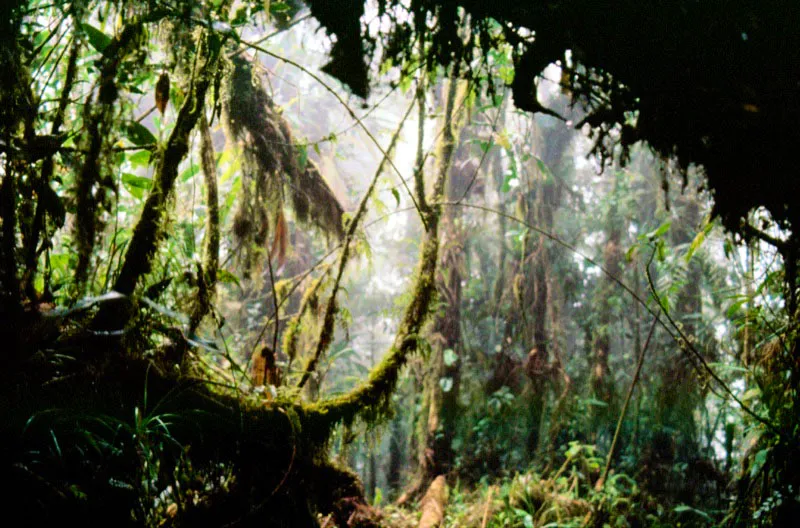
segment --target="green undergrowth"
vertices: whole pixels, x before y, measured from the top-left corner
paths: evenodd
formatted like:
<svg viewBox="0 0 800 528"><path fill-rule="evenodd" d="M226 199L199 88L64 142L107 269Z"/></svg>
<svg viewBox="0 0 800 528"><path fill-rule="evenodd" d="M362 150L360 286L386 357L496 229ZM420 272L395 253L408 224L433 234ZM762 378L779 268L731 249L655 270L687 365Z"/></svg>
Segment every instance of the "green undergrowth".
<svg viewBox="0 0 800 528"><path fill-rule="evenodd" d="M233 388L177 373L167 375L154 361L127 359L54 374L54 363L44 364L40 373L7 381L0 397L3 467L9 469L4 481L15 483L5 498L13 511L28 518L33 526L69 521L85 525L140 526L318 526L320 517L328 515L335 524L373 527L372 514L364 502L362 485L353 473L328 461L326 442L315 438L314 413L291 401L265 400L263 395L246 395Z"/></svg>
<svg viewBox="0 0 800 528"><path fill-rule="evenodd" d="M366 503L362 484L354 473L329 461L328 444L334 426L359 417L342 411L336 399L316 404L302 403L290 392L269 396L210 380L208 375L163 369L157 360L123 358L73 367L67 356L42 358L38 369L4 382L0 401L3 467L8 468L5 481L15 483L6 496L14 514L26 515L35 526L68 521L92 525L139 526L394 526L417 526L420 506L388 507L378 512ZM595 486L605 460L594 446L572 442L560 450L559 464L490 481L487 477L473 485L458 481L450 489L444 527L535 528L562 526L624 527L629 526L713 526L715 514L684 504L668 504L645 490L648 475L613 471L602 489ZM358 407L376 379L384 383L385 370L379 367L360 389L349 396ZM376 400L371 420L379 419L384 407Z"/></svg>
<svg viewBox="0 0 800 528"><path fill-rule="evenodd" d="M595 483L603 461L597 454L594 446L573 443L565 447L565 456L560 466L543 472L532 470L491 481L484 479L473 485L457 482L451 487L443 526L449 528L520 528L593 527L600 528L623 527L640 527L661 528L677 526L690 527L716 526L719 521L718 515L684 504L669 506L645 490L634 477L624 473L612 473L602 489L596 489ZM381 511L382 517L393 526L403 528L416 526L419 520L419 505L402 506L388 506Z"/></svg>

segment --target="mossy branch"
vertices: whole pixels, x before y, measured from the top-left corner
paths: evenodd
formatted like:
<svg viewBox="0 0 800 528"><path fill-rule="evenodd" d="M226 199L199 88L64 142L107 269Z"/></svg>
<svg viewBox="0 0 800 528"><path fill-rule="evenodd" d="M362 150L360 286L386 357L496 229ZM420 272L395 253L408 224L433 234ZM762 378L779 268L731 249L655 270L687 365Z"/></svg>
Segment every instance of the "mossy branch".
<svg viewBox="0 0 800 528"><path fill-rule="evenodd" d="M385 414L398 380L401 369L405 366L411 353L419 349L418 343L432 303L436 295L436 271L439 249L438 229L441 212L441 203L450 169L454 144L453 121L456 96L456 83L458 71L451 73L451 83L445 111L444 131L440 142L433 193L421 214L427 217L417 270L412 299L405 311L393 344L382 360L370 373L368 379L348 393L307 406L306 412L309 417L310 434L321 441L326 439L331 429L339 423L350 424L360 417L367 422L373 422Z"/></svg>
<svg viewBox="0 0 800 528"><path fill-rule="evenodd" d="M332 428L339 423L352 423L360 414L367 422L378 418L387 407L401 371L410 354L418 349L418 339L436 292L435 272L438 253L438 218L426 231L421 248L420 258L415 274L417 278L413 291L412 301L406 308L401 324L392 346L383 359L370 373L368 379L350 392L308 406L307 414L315 418L308 421L313 427L312 434L319 439L325 439Z"/></svg>
<svg viewBox="0 0 800 528"><path fill-rule="evenodd" d="M147 198L141 216L135 227L120 273L114 285L114 290L125 295L132 294L138 282L150 269L152 257L157 247L162 213L166 205L168 197L173 190L178 173L178 166L188 152L190 135L197 123L203 111L207 92L214 79L219 60L221 45L220 39L212 33L206 33L200 39L196 61L196 68L193 74L189 92L182 107L179 112L175 126L160 157L153 187Z"/></svg>
<svg viewBox="0 0 800 528"><path fill-rule="evenodd" d="M351 252L351 246L357 230L367 210L367 204L374 191L380 176L383 172L386 164L395 147L405 123L414 106L413 100L400 122L380 163L370 184L349 224L346 232L336 278L327 304L322 326L314 353L307 363L302 376L298 384L298 388L302 388L315 370L320 358L329 347L333 337L336 309L336 299L344 272Z"/></svg>
<svg viewBox="0 0 800 528"><path fill-rule="evenodd" d="M332 268L330 266L326 266L322 274L312 281L312 282L303 294L299 308L296 315L292 317L286 327L283 340L283 351L289 359L288 371L297 355L297 349L299 341L302 320L312 304L315 304L318 300L318 292L326 277L330 272Z"/></svg>
<svg viewBox="0 0 800 528"><path fill-rule="evenodd" d="M414 176L415 191L417 194L417 199L423 209L427 209L427 205L425 193L424 174L425 157L424 152L424 128L426 113L425 86L424 83L426 73L424 70L420 72L417 85L418 120L417 141L417 153L415 161Z"/></svg>
<svg viewBox="0 0 800 528"><path fill-rule="evenodd" d="M201 169L206 187L207 214L203 253L203 265L198 278L199 289L197 300L190 318L189 332L194 334L202 320L208 313L214 298L219 262L220 228L217 177L217 170L210 128L206 117L203 113L201 117L200 129L201 141L200 149L201 157Z"/></svg>
<svg viewBox="0 0 800 528"><path fill-rule="evenodd" d="M220 232L220 220L216 165L210 129L206 118L203 114L201 125L201 150L202 154L201 161L206 187L207 211L207 218L204 248L204 271L207 276L208 283L212 288L216 283L219 264Z"/></svg>
<svg viewBox="0 0 800 528"><path fill-rule="evenodd" d="M143 19L134 19L112 41L104 52L100 71L99 86L94 104L86 105L87 136L84 148L87 152L82 169L77 175L75 192L76 200L76 221L77 263L75 270L75 286L78 296L82 294L89 275L92 253L96 237L98 208L92 190L100 178L100 158L112 116L113 106L118 97L117 76L120 65L142 33Z"/></svg>

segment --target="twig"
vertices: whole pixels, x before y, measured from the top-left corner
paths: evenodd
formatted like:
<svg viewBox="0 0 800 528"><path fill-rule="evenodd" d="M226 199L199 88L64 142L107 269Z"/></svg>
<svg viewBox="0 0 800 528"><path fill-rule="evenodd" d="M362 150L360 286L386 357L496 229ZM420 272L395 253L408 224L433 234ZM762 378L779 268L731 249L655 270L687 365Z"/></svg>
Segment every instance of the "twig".
<svg viewBox="0 0 800 528"><path fill-rule="evenodd" d="M658 315L654 319L645 342L638 359L636 369L619 416L616 428L610 448L608 453L605 467L602 475L595 485L595 490L598 491L602 489L607 479L618 442L619 436L625 416L637 382L639 378L646 352L658 322Z"/></svg>
<svg viewBox="0 0 800 528"><path fill-rule="evenodd" d="M141 115L133 121L136 123L140 123L147 117L156 110L156 106L154 105L151 107ZM141 147L139 148L143 148L145 147Z"/></svg>
<svg viewBox="0 0 800 528"><path fill-rule="evenodd" d="M439 158L433 187L432 202L427 202L420 216L427 216L428 222L423 222L425 233L422 240L412 299L406 307L393 343L379 365L372 369L367 379L347 393L317 402L314 406L307 407L306 412L314 415L319 426L316 431L320 440L326 439L331 428L339 423L350 424L358 417L368 413L375 417L390 404L390 396L396 387L400 371L407 363L410 354L419 349L420 335L436 291L435 272L439 255L439 221L441 210L441 202L451 163L448 152ZM446 105L445 127L451 128L455 90L451 88ZM450 76L453 83L457 80L457 68ZM453 140L451 133L445 140L445 146ZM370 402L365 407L364 402Z"/></svg>
<svg viewBox="0 0 800 528"><path fill-rule="evenodd" d="M278 29L270 33L256 41L253 44L259 45L277 35L284 32L301 23L313 17L309 14L307 14L291 22L290 24L283 28ZM244 52L245 48L241 48L235 51L228 55L228 58L231 59L239 55Z"/></svg>
<svg viewBox="0 0 800 528"><path fill-rule="evenodd" d="M351 243L360 222L367 210L367 204L377 184L378 180L384 169L385 163L390 160L390 154L397 142L407 119L414 107L415 100L411 102L391 140L387 151L377 169L374 177L362 199L354 216L350 221L343 245L342 252L339 262L339 269L327 304L322 326L314 354L307 364L304 372L298 384L298 389L303 387L316 367L319 359L330 343L333 330L336 307L336 298L347 262L349 258Z"/></svg>

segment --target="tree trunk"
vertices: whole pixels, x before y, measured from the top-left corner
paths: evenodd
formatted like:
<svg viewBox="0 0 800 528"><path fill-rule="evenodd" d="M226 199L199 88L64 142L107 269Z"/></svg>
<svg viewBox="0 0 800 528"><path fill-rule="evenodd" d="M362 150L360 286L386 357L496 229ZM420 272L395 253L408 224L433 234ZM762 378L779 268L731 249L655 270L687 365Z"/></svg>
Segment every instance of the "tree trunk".
<svg viewBox="0 0 800 528"><path fill-rule="evenodd" d="M434 347L433 365L429 375L427 386L429 393L428 417L424 445L420 458L420 489L437 475L446 474L452 469L454 454L452 447L458 415L458 396L460 388L461 338L460 334L463 255L463 232L460 221L460 210L452 206L444 210L441 221L441 243L440 258L436 277L439 300L445 305L438 312L434 321L431 339ZM439 161L450 171L445 193L447 201L457 200L468 182L463 172L452 168L455 155L456 142L462 114L461 103L465 94L454 75L449 82L445 104L445 115L444 130L439 148Z"/></svg>
<svg viewBox="0 0 800 528"><path fill-rule="evenodd" d="M522 334L529 351L525 363L525 371L531 383L531 393L529 407L529 431L527 441L528 456L533 458L539 446L542 422L550 384L553 380L554 368L550 359L550 338L547 327L548 315L551 311L549 303L551 297L550 284L550 267L553 256L544 236L530 232L525 239L525 255L520 265L526 284L521 289L519 310L523 315L524 328ZM554 212L561 204L561 188L555 174L570 144L572 132L565 128L550 130L540 153L541 158L530 164L528 171L532 173L526 191L518 196L519 206L527 222L547 232L553 232Z"/></svg>
<svg viewBox="0 0 800 528"><path fill-rule="evenodd" d="M622 241L623 225L618 205L623 175L618 174L607 198L610 204L605 214L604 229L606 236L606 241L603 247L602 262L608 274L603 274L599 280L599 286L595 295L598 308L597 321L591 331L590 388L593 399L606 404L592 406L590 425L592 434L595 438L601 429L612 428L612 420L617 414L614 405L614 379L609 365L613 333L618 329L617 323L620 317L620 307L616 284L610 277L621 278L623 258Z"/></svg>

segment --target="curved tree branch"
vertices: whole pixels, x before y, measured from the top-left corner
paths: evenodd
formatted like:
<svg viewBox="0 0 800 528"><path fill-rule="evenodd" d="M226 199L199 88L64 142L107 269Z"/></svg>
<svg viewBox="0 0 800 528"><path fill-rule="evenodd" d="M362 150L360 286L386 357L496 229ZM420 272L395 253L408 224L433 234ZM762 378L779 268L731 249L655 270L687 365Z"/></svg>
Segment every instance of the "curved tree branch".
<svg viewBox="0 0 800 528"><path fill-rule="evenodd" d="M368 379L348 393L322 401L306 407L305 412L309 415L310 435L320 440L326 438L331 428L340 423L348 424L360 417L368 422L376 419L386 412L401 370L406 364L411 353L419 349L418 342L432 302L436 295L436 272L439 250L438 230L442 207L441 202L452 160L452 151L454 147L453 120L453 109L456 100L452 88L445 112L444 132L441 141L432 196L421 213L427 217L417 270L414 274L417 278L413 288L412 300L406 308L393 344L382 360L370 373ZM451 83L457 83L458 73L456 68L451 77Z"/></svg>
<svg viewBox="0 0 800 528"><path fill-rule="evenodd" d="M405 123L414 106L414 101L412 101L393 136L387 149L387 154L382 159L371 182L358 207L352 219L350 220L343 244L338 270L326 308L322 326L314 353L306 365L304 372L298 384L298 388L302 388L307 382L310 376L314 371L320 358L330 345L333 336L336 308L336 300L345 268L350 256L351 244L355 236L357 229L367 210L367 204L373 193L379 178L399 138Z"/></svg>

